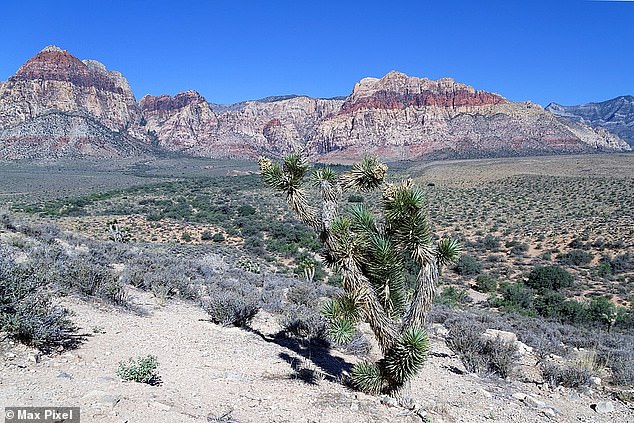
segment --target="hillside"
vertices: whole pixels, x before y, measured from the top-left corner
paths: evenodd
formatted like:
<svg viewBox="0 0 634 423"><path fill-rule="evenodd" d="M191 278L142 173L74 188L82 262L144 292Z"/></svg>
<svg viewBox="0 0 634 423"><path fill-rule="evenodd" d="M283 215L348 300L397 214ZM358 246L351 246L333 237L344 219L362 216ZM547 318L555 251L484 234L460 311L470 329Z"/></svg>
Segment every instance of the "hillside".
<svg viewBox="0 0 634 423"><path fill-rule="evenodd" d="M347 161L371 153L389 160L415 159L422 157L481 157L535 155L629 150L630 146L617 136L600 128L594 129L583 122L558 119L555 115L530 102L514 103L497 94L478 90L449 78L435 80L413 77L394 71L380 78L365 78L357 83L349 96L325 99L293 95L272 97L230 105L212 104L196 91L190 90L173 96L147 95L137 101L125 77L94 60L80 60L68 52L50 45L30 59L7 81L0 84L0 158L92 157L105 158L150 156L164 151L202 157L254 159L260 155L282 156L293 151L303 151L313 159L327 161Z"/></svg>
<svg viewBox="0 0 634 423"><path fill-rule="evenodd" d="M629 143L630 147L634 145L634 95L617 97L613 99L601 102L591 103L573 106L565 106L554 103L549 104L545 109L564 119L581 122L591 126L603 128L608 131Z"/></svg>

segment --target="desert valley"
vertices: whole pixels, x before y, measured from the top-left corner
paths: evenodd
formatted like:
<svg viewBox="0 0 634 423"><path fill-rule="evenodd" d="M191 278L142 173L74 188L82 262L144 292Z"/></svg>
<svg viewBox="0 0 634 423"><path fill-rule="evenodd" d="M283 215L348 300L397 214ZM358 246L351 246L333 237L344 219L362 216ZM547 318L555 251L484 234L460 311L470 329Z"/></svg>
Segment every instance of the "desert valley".
<svg viewBox="0 0 634 423"><path fill-rule="evenodd" d="M83 422L634 422L634 98L626 93L610 100L573 106L519 102L446 78L434 80L395 71L349 83L352 91L330 99L289 94L222 105L192 89L173 95L147 95L137 99L124 75L95 60L82 60L62 48L49 45L34 55L0 86L0 407L37 406L80 407Z"/></svg>

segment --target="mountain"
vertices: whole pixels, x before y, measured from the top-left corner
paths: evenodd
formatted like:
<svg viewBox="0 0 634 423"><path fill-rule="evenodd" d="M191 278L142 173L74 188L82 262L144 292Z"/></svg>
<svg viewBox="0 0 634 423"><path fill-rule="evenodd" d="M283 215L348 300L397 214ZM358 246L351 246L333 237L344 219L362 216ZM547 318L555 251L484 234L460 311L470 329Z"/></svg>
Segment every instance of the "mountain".
<svg viewBox="0 0 634 423"><path fill-rule="evenodd" d="M409 159L420 157L470 157L628 150L629 146L618 137L602 129L594 129L582 121L563 119L530 102L514 103L495 93L480 91L448 78L437 80L413 77L393 71L381 78L365 78L356 84L349 96L324 99L295 95L269 97L230 105L213 104L194 90L175 95L147 96L137 101L126 79L97 61L78 59L66 51L50 45L30 59L6 82L0 84L0 158L33 158L71 156L106 157L142 156L167 151L205 157L254 158L262 154L281 155L302 149L315 160L335 161L355 159L368 153L374 153L388 160Z"/></svg>
<svg viewBox="0 0 634 423"><path fill-rule="evenodd" d="M603 128L625 140L632 147L634 147L634 96L622 96L602 102L585 104L574 106L563 106L556 103L549 104L545 109L565 120L581 122L591 126Z"/></svg>
<svg viewBox="0 0 634 423"><path fill-rule="evenodd" d="M28 61L6 82L0 84L0 157L11 158L28 158L52 156L120 157L151 153L151 148L147 142L148 138L140 129L141 111L126 79L118 72L108 71L103 64L90 60L81 61L66 51L49 45Z"/></svg>
<svg viewBox="0 0 634 423"><path fill-rule="evenodd" d="M413 77L393 71L381 78L365 78L355 85L353 91L336 114L323 122L308 144L313 152L338 157L353 157L368 151L398 160L423 155L459 157L478 157L496 155L514 155L585 152L600 150L624 149L628 146L616 137L583 125L571 126L561 122L541 107L530 102L514 103L497 94L481 91L448 78L437 80Z"/></svg>

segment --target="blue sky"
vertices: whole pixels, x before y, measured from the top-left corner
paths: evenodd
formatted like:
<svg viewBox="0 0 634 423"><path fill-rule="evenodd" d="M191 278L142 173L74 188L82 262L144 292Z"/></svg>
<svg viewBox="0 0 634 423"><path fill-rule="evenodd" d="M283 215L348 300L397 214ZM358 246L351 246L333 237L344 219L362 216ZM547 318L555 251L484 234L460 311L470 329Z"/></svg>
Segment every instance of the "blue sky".
<svg viewBox="0 0 634 423"><path fill-rule="evenodd" d="M566 104L600 101L626 94L634 94L634 3L578 0L525 1L451 0L425 1L238 1L132 1L109 0L21 1L5 0L0 17L0 80L6 80L18 67L45 46L54 43L82 59L96 59L127 77L138 99L145 94L171 94L195 88L211 102L225 103L291 93L327 97L349 94L355 82L366 76L379 77L393 69L412 75L435 79L447 76L485 90L496 92L514 101L530 100L545 105L551 101Z"/></svg>

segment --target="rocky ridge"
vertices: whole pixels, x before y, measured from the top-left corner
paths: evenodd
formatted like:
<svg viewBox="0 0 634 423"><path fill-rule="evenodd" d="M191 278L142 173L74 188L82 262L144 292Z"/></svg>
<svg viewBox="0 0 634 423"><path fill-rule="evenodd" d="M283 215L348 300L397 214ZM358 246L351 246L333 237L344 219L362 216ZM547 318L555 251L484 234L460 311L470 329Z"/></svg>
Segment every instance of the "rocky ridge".
<svg viewBox="0 0 634 423"><path fill-rule="evenodd" d="M634 96L622 96L602 102L584 104L573 106L565 106L555 103L549 104L545 109L560 117L565 122L580 122L595 127L599 127L608 131L626 141L631 147L634 146Z"/></svg>
<svg viewBox="0 0 634 423"><path fill-rule="evenodd" d="M146 135L139 124L142 118L141 111L127 81L120 73L107 70L103 64L92 60L81 61L65 51L53 46L48 46L23 65L7 82L0 84L0 157L11 158L23 158L69 156L112 157L151 153Z"/></svg>
<svg viewBox="0 0 634 423"><path fill-rule="evenodd" d="M435 80L413 77L393 71L381 78L365 78L355 85L351 94L344 98L322 99L294 95L275 97L229 105L214 105L194 90L171 96L145 96L138 103L127 81L120 73L108 70L103 64L90 60L81 61L66 51L50 45L27 61L7 82L0 84L0 158L23 158L70 156L110 157L152 154L154 149L207 157L252 158L262 154L281 155L300 150L317 160L346 161L372 152L389 160L408 159L425 156L469 157L629 150L629 146L616 135L600 129L596 130L581 121L563 120L533 103L514 103L495 93L480 91L448 78Z"/></svg>

